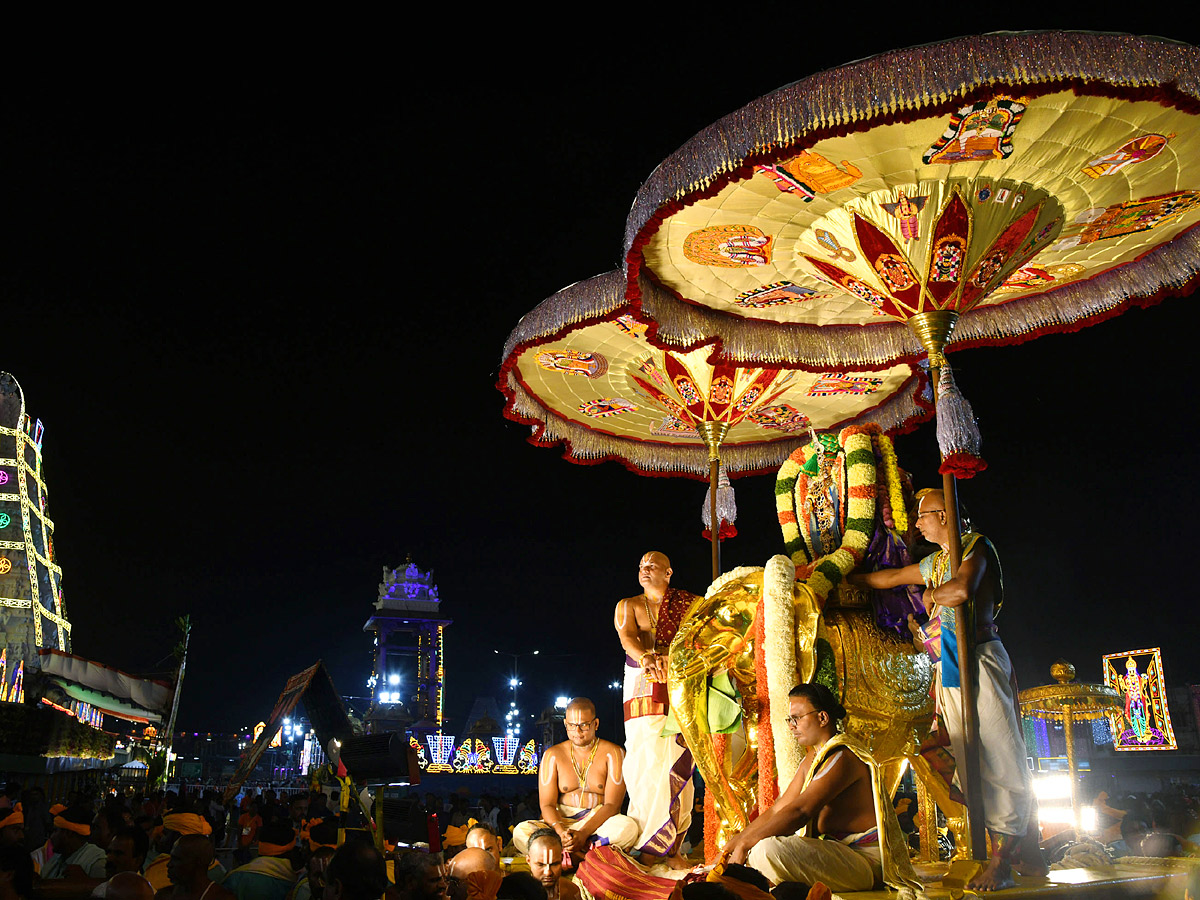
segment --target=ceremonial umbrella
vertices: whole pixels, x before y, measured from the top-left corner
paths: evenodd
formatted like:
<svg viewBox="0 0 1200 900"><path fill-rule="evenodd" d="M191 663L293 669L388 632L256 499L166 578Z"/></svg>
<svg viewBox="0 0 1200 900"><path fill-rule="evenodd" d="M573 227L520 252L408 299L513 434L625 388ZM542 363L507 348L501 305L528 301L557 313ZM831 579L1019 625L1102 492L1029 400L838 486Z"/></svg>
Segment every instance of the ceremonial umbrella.
<svg viewBox="0 0 1200 900"><path fill-rule="evenodd" d="M650 342L652 323L640 323L629 311L621 272L611 272L560 290L525 316L507 340L498 386L506 396L505 416L533 425L533 444L565 444L567 459L587 463L615 458L637 473L710 479L709 516L715 578L719 575L717 491L719 466L742 475L773 470L815 430L826 431L869 421L895 432L931 415L927 376L920 367L906 360L864 373L846 369L811 372L785 367L708 362L708 349L664 350Z"/></svg>
<svg viewBox="0 0 1200 900"><path fill-rule="evenodd" d="M655 321L655 338L663 347L713 343L712 359L748 365L845 366L867 371L927 355L939 403L938 424L949 519L957 523L954 475L971 475L983 467L973 416L957 394L937 385L946 349L1015 343L1046 333L1070 331L1190 288L1200 266L1200 50L1161 39L1109 34L1044 32L989 34L896 51L814 75L763 97L704 130L661 164L640 190L627 221L625 274L634 313ZM970 697L972 627L960 615L963 691ZM979 796L971 763L974 727L968 715L968 801ZM951 528L951 575L958 565L957 528ZM973 853L983 857L984 834L973 828ZM957 400L943 414L942 399Z"/></svg>

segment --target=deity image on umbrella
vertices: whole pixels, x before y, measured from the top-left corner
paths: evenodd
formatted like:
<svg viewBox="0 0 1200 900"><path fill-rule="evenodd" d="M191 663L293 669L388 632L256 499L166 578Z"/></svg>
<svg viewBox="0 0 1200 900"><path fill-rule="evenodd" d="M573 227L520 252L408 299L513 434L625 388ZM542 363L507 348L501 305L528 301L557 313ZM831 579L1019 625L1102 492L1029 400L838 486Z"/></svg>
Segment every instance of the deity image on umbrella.
<svg viewBox="0 0 1200 900"><path fill-rule="evenodd" d="M902 629L903 598L891 606L846 583L852 572L905 564L915 503L886 436L927 417L924 378L935 394L947 521L949 578L962 560L954 479L981 473L980 435L947 365L946 350L1018 343L1045 334L1072 331L1191 289L1200 270L1200 57L1195 47L1159 39L1088 33L995 33L895 51L811 76L760 98L703 130L659 165L637 194L626 224L623 283L608 275L568 302L569 288L531 313L509 339L501 379L509 416L535 423L534 442L565 441L571 458L617 458L633 469L700 474L717 425L722 459L733 471L759 471L784 459L775 493L787 552L760 569L724 573L686 617L671 648L668 680L673 710L711 793L707 858L774 804L800 762L784 722L788 690L804 682L825 682L850 711L845 728L877 751L886 782L911 763L925 791L954 819L963 813L934 753L925 753L931 710L915 701L931 672ZM963 719L967 852L985 860L973 704L965 702ZM740 736L709 730L704 705L714 679L725 672L738 684L742 713ZM963 697L973 697L974 612L969 599L956 621ZM596 355L594 376L565 375L533 361L544 353Z"/></svg>

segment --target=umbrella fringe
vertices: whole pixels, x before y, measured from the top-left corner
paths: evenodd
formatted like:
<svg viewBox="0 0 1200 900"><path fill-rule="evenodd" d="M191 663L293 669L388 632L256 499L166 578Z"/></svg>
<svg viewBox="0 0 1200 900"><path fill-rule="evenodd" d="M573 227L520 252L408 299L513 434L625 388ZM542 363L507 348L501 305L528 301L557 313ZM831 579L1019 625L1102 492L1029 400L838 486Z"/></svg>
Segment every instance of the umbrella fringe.
<svg viewBox="0 0 1200 900"><path fill-rule="evenodd" d="M567 446L566 458L582 462L597 462L614 457L624 461L632 468L648 474L678 474L707 479L709 471L708 450L697 438L695 446L647 442L596 432L549 412L524 390L514 373L509 371L506 384L510 415L533 426L532 441L543 445L564 442ZM744 444L722 445L721 460L729 472L752 473L768 471L779 466L795 450L807 441L808 437ZM870 422L877 424L885 431L914 427L917 421L927 416L931 405L927 382L924 391L917 399L908 387L858 421L842 423L839 427Z"/></svg>
<svg viewBox="0 0 1200 900"><path fill-rule="evenodd" d="M619 271L610 272L572 284L556 292L522 317L505 343L502 360L507 360L517 346L532 340L553 336L576 324L600 320L610 316L625 305L625 282Z"/></svg>

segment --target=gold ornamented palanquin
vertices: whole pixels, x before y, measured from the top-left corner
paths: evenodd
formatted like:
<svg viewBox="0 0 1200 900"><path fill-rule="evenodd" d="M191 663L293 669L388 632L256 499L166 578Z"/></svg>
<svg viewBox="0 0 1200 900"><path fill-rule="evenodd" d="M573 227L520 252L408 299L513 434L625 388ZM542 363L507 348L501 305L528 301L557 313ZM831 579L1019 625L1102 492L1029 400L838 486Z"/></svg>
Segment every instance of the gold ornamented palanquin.
<svg viewBox="0 0 1200 900"><path fill-rule="evenodd" d="M869 747L883 767L892 790L930 729L933 713L931 660L909 642L877 626L866 594L844 583L829 589L828 579L814 574L835 553L827 553L797 571L795 563L782 555L774 558L766 569L742 568L722 576L689 611L671 647L668 682L672 709L713 799L717 820L716 847L747 826L755 809L767 809L776 793L761 790L761 779L774 779L781 791L794 775L800 756L790 751L794 743L782 720L780 700L795 684L813 680L822 665L825 679L831 677L848 714L844 729ZM723 670L728 673L741 694L742 726L735 734L715 735L709 732L707 702L710 681ZM838 474L843 497L853 487L859 503L869 500L869 511L861 505L851 511L885 528L875 494L886 489L884 467L868 467L870 485L856 484L855 465L827 467ZM757 633L767 645L783 627L795 638L775 659L765 658L764 648L756 646ZM797 490L798 516L807 522L811 508L809 492ZM769 729L775 753L762 754L762 743ZM935 778L926 766L916 765L918 777ZM851 534L833 552L843 551L855 540ZM842 534L846 534L846 505L839 520ZM769 701L762 675L766 674L774 704ZM945 803L949 815L957 813L955 804ZM947 799L944 785L934 796ZM758 616L764 616L765 628L759 628Z"/></svg>

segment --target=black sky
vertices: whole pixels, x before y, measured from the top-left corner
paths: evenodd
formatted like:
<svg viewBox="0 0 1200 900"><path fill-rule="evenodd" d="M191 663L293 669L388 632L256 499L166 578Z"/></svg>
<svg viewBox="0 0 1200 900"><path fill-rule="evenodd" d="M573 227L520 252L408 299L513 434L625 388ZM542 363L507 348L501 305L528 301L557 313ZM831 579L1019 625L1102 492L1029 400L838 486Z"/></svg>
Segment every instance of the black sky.
<svg viewBox="0 0 1200 900"><path fill-rule="evenodd" d="M850 19L817 35L784 34L748 13L740 44L715 20L687 27L616 22L543 40L437 22L415 32L393 68L301 67L296 75L201 75L184 62L146 77L110 80L101 74L4 96L0 156L0 307L3 311L1 366L22 382L30 414L43 420L51 518L77 653L140 673L165 668L175 616L190 612L196 625L179 723L189 730L230 730L265 716L288 675L323 657L343 694L365 694L371 643L363 632L383 564L433 567L448 616L448 710L453 731L478 693L506 700L499 651L543 651L522 670L528 701L542 705L563 692L600 694L621 669L610 613L617 598L637 592L635 562L650 547L672 556L678 584L700 592L707 583L707 548L700 538L701 483L637 477L614 463L578 467L524 442L528 429L504 420L494 383L504 339L520 317L556 289L619 265L625 216L638 186L658 162L705 125L760 95L820 69L896 47L995 28L1086 27L1193 38L1155 20L1050 22L1019 16L852 35ZM1023 684L1041 683L1060 654L1095 681L1101 653L1161 645L1170 682L1200 681L1191 583L1196 507L1196 298L1187 296L1075 334L954 355L960 383L979 416L991 469L961 489L978 525L998 543L1011 598L999 623ZM761 565L781 548L769 476L737 480L740 536L726 546L726 565ZM937 473L932 426L898 442L901 464L928 483Z"/></svg>

